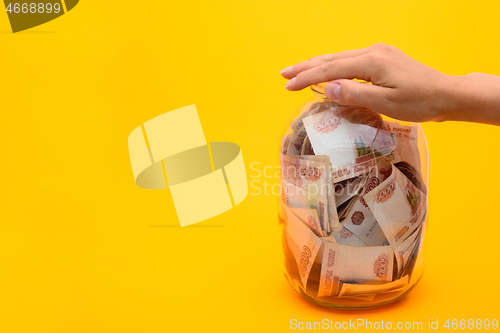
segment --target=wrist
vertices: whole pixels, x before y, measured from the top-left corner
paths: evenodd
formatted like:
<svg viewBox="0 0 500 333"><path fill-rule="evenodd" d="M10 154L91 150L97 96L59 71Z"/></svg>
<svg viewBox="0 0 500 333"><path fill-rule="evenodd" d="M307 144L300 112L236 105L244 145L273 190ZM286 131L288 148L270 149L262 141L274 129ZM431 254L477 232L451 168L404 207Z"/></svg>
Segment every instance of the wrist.
<svg viewBox="0 0 500 333"><path fill-rule="evenodd" d="M466 86L464 82L464 76L455 76L443 74L440 73L441 75L437 82L434 97L435 113L436 113L434 121L438 122L460 120L464 117L466 108L464 103L467 99L466 92Z"/></svg>
<svg viewBox="0 0 500 333"><path fill-rule="evenodd" d="M452 76L444 75L440 84L440 92L437 97L439 107L438 116L436 121L444 121L448 120L473 122L500 125L500 77L498 76L479 73L473 73L462 76Z"/></svg>

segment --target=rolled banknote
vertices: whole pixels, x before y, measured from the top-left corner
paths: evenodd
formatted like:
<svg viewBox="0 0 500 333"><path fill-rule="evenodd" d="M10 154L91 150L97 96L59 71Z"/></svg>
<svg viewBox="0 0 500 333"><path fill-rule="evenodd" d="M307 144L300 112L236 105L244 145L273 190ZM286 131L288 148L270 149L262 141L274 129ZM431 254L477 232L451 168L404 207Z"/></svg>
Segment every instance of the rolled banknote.
<svg viewBox="0 0 500 333"><path fill-rule="evenodd" d="M344 203L349 199L353 197L359 193L363 187L368 175L363 175L348 179L335 183L334 186L335 199L337 207Z"/></svg>
<svg viewBox="0 0 500 333"><path fill-rule="evenodd" d="M290 135L290 140L287 152L288 155L301 155L302 147L307 133L303 125L296 130L294 130Z"/></svg>
<svg viewBox="0 0 500 333"><path fill-rule="evenodd" d="M422 269L422 267L416 267L421 265L422 259L423 258L420 254L423 249L423 234L426 227L422 224L418 231L418 235L416 237L414 245L410 247L410 252L407 258L405 258L405 265L402 271L400 271L398 277L402 277L408 275L410 279L411 283L413 279L413 274L416 269ZM423 221L425 221L426 215L423 216Z"/></svg>
<svg viewBox="0 0 500 333"><path fill-rule="evenodd" d="M312 146L307 135L306 136L304 140L301 152L301 155L314 155L314 150L313 152Z"/></svg>
<svg viewBox="0 0 500 333"><path fill-rule="evenodd" d="M394 164L412 183L421 191L425 194L427 194L427 190L425 185L421 174L413 167L408 163L403 161Z"/></svg>
<svg viewBox="0 0 500 333"><path fill-rule="evenodd" d="M417 229L421 224L426 208L426 196L419 190L413 184L397 167L393 166L391 175L370 192L364 195L364 199L368 205L389 242L391 246L395 249Z"/></svg>
<svg viewBox="0 0 500 333"><path fill-rule="evenodd" d="M333 193L333 186L330 175L331 173L331 168L329 163L324 163L315 159L304 159L299 161L299 174L303 180L304 188L310 193L317 193L323 200L326 198L328 213L328 227L326 231L329 232L332 230L339 230L339 222L335 200L335 197Z"/></svg>
<svg viewBox="0 0 500 333"><path fill-rule="evenodd" d="M336 197L334 191L334 184L331 175L331 164L328 163L326 166L326 180L325 178L327 188L328 210L329 217L330 231L339 231L340 227L338 213L337 208ZM324 156L327 158L329 157Z"/></svg>
<svg viewBox="0 0 500 333"><path fill-rule="evenodd" d="M417 230L398 246L394 251L397 264L398 277L402 276L408 266L411 259L415 251L418 251L418 247L420 239L421 231L422 227L420 226Z"/></svg>
<svg viewBox="0 0 500 333"><path fill-rule="evenodd" d="M345 219L351 208L353 206L357 199L359 195L359 193L355 196L349 199L344 203L340 205L337 209L339 221L341 222Z"/></svg>
<svg viewBox="0 0 500 333"><path fill-rule="evenodd" d="M361 283L380 284L388 282L392 280L393 270L393 252L392 248L388 246L376 247L352 247L325 241L323 246L322 265L318 293L318 297L333 296L337 295L341 283L346 283L357 284Z"/></svg>
<svg viewBox="0 0 500 333"><path fill-rule="evenodd" d="M318 252L322 244L322 240L315 235L304 223L293 214L289 214L285 220L285 234L286 232L288 246L296 261L302 284L305 289L307 282L311 268Z"/></svg>

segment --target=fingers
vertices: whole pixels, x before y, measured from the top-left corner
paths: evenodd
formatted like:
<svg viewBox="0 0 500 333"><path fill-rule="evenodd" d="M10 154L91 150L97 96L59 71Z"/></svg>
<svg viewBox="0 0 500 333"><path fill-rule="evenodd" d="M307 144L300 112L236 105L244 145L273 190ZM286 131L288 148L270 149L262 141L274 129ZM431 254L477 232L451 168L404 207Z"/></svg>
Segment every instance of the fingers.
<svg viewBox="0 0 500 333"><path fill-rule="evenodd" d="M325 87L325 94L329 99L342 105L351 105L365 107L377 112L386 114L390 106L389 99L393 88L387 88L369 84L348 80L337 80L327 84Z"/></svg>
<svg viewBox="0 0 500 333"><path fill-rule="evenodd" d="M365 54L369 52L371 47L361 49L353 50L330 54L327 54L315 57L284 69L280 73L284 78L291 79L301 72L305 71L331 61L359 56Z"/></svg>
<svg viewBox="0 0 500 333"><path fill-rule="evenodd" d="M355 78L370 81L371 76L374 69L374 60L372 55L367 54L356 57L342 59L326 62L313 68L304 71L300 73L286 84L285 88L291 91L296 91L301 90L311 85L340 79L351 79Z"/></svg>

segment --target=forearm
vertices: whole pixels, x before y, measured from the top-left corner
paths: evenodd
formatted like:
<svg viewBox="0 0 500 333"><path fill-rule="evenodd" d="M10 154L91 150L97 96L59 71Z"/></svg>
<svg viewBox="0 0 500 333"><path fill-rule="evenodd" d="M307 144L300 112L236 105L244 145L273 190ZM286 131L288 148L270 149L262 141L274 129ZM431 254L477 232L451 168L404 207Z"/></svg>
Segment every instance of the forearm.
<svg viewBox="0 0 500 333"><path fill-rule="evenodd" d="M463 76L444 76L439 88L436 91L436 100L441 116L437 121L464 121L500 125L500 77L498 76L477 73L474 73Z"/></svg>

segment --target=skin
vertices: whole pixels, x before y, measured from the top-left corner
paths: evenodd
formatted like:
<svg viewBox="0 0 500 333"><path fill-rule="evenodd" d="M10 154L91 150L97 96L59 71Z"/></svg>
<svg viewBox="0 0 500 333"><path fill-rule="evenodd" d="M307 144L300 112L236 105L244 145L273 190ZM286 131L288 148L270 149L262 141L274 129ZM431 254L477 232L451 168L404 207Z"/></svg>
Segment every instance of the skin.
<svg viewBox="0 0 500 333"><path fill-rule="evenodd" d="M444 74L413 59L395 47L383 44L376 44L366 48L319 56L286 68L280 72L288 81L285 88L291 91L298 91L315 84L326 82L325 93L328 98L340 104L365 107L396 119L415 122L436 121L463 121L500 125L500 77L479 73L473 73L463 76L452 76ZM369 85L350 80L356 78L373 83Z"/></svg>

